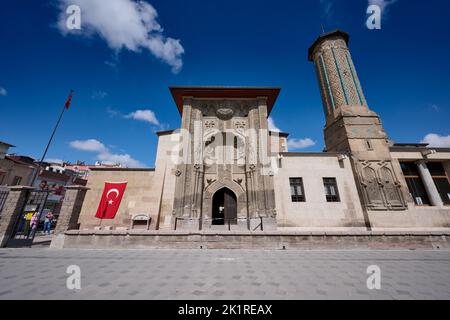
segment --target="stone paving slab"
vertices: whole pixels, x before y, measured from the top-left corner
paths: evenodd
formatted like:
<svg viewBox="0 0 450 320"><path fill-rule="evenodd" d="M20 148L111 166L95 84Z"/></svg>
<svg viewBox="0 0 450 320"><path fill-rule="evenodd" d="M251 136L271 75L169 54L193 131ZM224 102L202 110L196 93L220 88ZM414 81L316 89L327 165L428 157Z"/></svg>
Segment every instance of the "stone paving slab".
<svg viewBox="0 0 450 320"><path fill-rule="evenodd" d="M218 250L84 250L74 249L56 250L36 248L32 249L0 249L0 299L192 299L196 300L213 299L250 300L317 299L450 299L450 251L443 250L377 251L336 250L330 251L308 251ZM378 265L381 270L381 290L368 290L366 283L367 277L366 270L369 265ZM66 288L67 268L71 265L78 265L81 271L81 290L70 290Z"/></svg>

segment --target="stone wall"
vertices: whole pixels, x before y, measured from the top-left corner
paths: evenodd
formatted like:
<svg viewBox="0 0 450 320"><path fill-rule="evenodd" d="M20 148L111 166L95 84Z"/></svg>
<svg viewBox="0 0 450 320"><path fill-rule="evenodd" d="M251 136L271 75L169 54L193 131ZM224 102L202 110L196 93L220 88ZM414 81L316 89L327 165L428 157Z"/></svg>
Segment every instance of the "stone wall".
<svg viewBox="0 0 450 320"><path fill-rule="evenodd" d="M350 160L346 158L340 161L337 154L326 153L311 155L306 154L284 153L281 162L281 167L274 178L277 213L278 230L294 230L299 228L350 227L356 227L365 228L365 221L355 182L352 171ZM336 178L341 201L335 203L327 202L324 190L323 178ZM305 191L306 202L292 202L289 178L302 178Z"/></svg>
<svg viewBox="0 0 450 320"><path fill-rule="evenodd" d="M384 249L388 250L403 249L446 249L450 248L448 238L450 233L446 231L422 232L402 232L370 231L349 233L334 232L240 232L132 232L96 231L68 231L65 235L63 247L68 248L147 249L250 249L288 250L293 249L352 249Z"/></svg>
<svg viewBox="0 0 450 320"><path fill-rule="evenodd" d="M153 210L154 206L159 200L159 194L152 193L152 185L155 172L153 169L95 169L91 171L87 185L88 190L82 207L79 219L80 229L92 229L101 225L104 227L111 226L115 228L120 227L129 227L132 215L137 214L150 214L152 218L151 229L155 229L158 218L158 212ZM114 220L101 220L95 217L96 212L103 192L105 182L126 182L128 183L118 211Z"/></svg>
<svg viewBox="0 0 450 320"><path fill-rule="evenodd" d="M175 149L179 143L180 134L176 131L158 132L158 146L155 165L156 165L155 175L153 176L152 193L154 196L158 196L158 201L152 202L152 209L154 212L158 212L159 216L156 227L161 230L168 230L172 228L173 220L173 212L174 198L176 179L176 164L174 160L176 153Z"/></svg>

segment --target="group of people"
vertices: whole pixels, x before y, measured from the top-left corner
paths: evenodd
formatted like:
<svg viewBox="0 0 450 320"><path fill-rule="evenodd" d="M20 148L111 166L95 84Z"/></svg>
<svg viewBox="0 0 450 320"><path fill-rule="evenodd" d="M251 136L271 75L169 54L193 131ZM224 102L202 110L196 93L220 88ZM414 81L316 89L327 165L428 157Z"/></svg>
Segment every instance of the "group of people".
<svg viewBox="0 0 450 320"><path fill-rule="evenodd" d="M34 236L38 228L41 216L40 212L36 211L37 212L29 212L25 214L23 218L25 225L24 224L24 229L22 234L29 238ZM55 218L52 212L48 212L45 217L44 224L44 234L49 234L50 236L52 223Z"/></svg>

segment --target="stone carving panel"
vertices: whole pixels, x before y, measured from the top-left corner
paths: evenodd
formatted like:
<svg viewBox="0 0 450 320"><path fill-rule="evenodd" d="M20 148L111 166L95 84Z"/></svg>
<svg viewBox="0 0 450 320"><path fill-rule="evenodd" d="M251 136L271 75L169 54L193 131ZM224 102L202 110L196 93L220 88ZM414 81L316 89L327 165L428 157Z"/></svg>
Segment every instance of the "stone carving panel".
<svg viewBox="0 0 450 320"><path fill-rule="evenodd" d="M359 163L361 168L360 178L366 204L369 209L376 210L388 210L405 209L406 205L401 193L401 185L395 177L393 173L392 165L390 161L363 161Z"/></svg>
<svg viewBox="0 0 450 320"><path fill-rule="evenodd" d="M403 203L401 193L400 184L394 177L392 170L386 166L380 167L380 175L383 188L386 199L388 206L395 207L402 207Z"/></svg>
<svg viewBox="0 0 450 320"><path fill-rule="evenodd" d="M201 110L204 117L217 117L222 120L228 120L234 117L247 117L250 109L257 108L257 101L244 101L222 100L199 100L194 102L195 108Z"/></svg>

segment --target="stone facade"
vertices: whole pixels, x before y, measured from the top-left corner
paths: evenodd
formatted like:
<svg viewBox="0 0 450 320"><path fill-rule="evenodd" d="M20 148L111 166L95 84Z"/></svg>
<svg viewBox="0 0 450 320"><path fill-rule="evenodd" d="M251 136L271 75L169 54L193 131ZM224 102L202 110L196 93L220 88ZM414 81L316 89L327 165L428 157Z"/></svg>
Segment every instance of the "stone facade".
<svg viewBox="0 0 450 320"><path fill-rule="evenodd" d="M366 225L364 216L352 171L350 159L346 157L339 158L339 154L332 153L312 154L282 153L281 166L275 178L276 201L278 216L277 215L278 229L287 231L299 229L330 228L356 228L365 229ZM335 177L341 201L332 203L327 202L323 189L323 177ZM305 202L292 202L289 181L290 177L302 177L305 193Z"/></svg>
<svg viewBox="0 0 450 320"><path fill-rule="evenodd" d="M450 149L437 149L418 144L408 145L393 144L389 139L378 114L369 108L348 47L349 36L344 32L336 31L320 36L309 50L309 60L315 63L325 115L325 153L288 153L287 142L288 134L268 131L268 119L278 95L280 88L216 87L172 87L171 92L181 116L181 128L177 130L160 132L155 169L109 169L93 170L88 183L88 188L79 219L81 233L100 227L127 234L132 217L137 214L147 214L151 216L150 232L199 232L246 232L274 230L281 232L297 232L306 230L346 232L359 232L378 229L392 229L423 230L450 227L450 187L445 182L450 176ZM94 216L106 181L113 182L127 181L128 185L115 220L101 221ZM445 175L437 178L430 173L429 166L436 163L442 165ZM422 196L430 199L430 205L419 204L413 189L423 186ZM417 177L406 177L404 173L405 163L417 167ZM301 187L292 184L293 179L303 182ZM298 202L300 188L303 192Z"/></svg>
<svg viewBox="0 0 450 320"><path fill-rule="evenodd" d="M174 208L174 214L180 221L179 227L190 228L202 228L204 221L206 227L212 226L211 222L216 218L213 213L213 196L220 190L225 188L232 191L236 198L235 218L237 218L237 224L247 228L249 220L263 218L274 219L276 215L274 199L273 175L270 175L271 163L266 163L258 156L271 148L269 140L267 117L267 97L260 97L240 99L234 97L227 99L228 93L224 92L224 97L219 99L189 97L183 99L182 130L183 134L182 139L183 154L181 163L177 166ZM175 90L185 90L181 88Z"/></svg>

